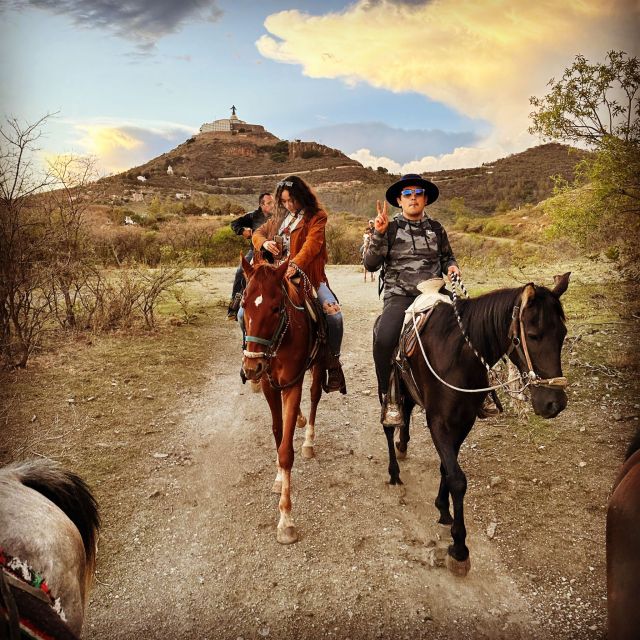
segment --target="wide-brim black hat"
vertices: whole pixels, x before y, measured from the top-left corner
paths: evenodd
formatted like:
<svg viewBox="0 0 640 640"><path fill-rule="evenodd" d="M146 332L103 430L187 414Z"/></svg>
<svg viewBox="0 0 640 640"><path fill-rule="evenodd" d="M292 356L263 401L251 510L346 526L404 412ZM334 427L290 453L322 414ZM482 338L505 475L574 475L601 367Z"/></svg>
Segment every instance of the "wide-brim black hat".
<svg viewBox="0 0 640 640"><path fill-rule="evenodd" d="M427 205L431 204L437 200L439 193L438 187L433 183L423 178L417 174L406 174L398 181L390 186L386 192L386 199L388 203L395 207L399 207L397 200L400 196L400 192L406 187L410 185L420 187L425 189L427 200Z"/></svg>

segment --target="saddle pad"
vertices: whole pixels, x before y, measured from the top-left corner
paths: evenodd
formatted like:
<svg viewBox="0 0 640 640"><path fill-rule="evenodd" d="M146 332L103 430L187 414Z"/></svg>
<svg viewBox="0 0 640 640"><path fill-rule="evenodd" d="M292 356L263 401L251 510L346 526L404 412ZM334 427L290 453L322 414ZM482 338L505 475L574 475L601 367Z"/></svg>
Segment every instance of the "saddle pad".
<svg viewBox="0 0 640 640"><path fill-rule="evenodd" d="M432 308L436 303L443 302L450 304L452 303L451 299L447 296L438 292L445 284L443 278L435 278L419 283L417 286L422 293L418 295L412 304L406 309L405 314L404 326L413 324L412 319L413 313L417 314L427 311Z"/></svg>

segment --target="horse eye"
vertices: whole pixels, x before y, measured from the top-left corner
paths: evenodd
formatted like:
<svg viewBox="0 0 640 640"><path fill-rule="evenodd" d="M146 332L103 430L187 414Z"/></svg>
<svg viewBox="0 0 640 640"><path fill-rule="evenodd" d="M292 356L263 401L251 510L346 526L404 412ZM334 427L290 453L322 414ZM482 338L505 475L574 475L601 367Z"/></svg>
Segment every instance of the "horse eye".
<svg viewBox="0 0 640 640"><path fill-rule="evenodd" d="M540 340L540 336L537 334L527 333L527 339L529 339L533 341L537 341Z"/></svg>

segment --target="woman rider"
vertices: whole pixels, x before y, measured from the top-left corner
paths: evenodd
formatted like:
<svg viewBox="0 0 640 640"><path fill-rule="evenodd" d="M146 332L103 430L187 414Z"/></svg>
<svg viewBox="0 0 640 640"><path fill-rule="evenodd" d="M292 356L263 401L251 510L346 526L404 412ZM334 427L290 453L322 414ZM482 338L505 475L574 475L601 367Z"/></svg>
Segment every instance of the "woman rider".
<svg viewBox="0 0 640 640"><path fill-rule="evenodd" d="M298 176L289 176L277 184L277 189L275 194L276 214L262 226L256 230L252 238L255 249L270 253L274 258L282 258L288 255L290 261L286 276L290 278L298 274L298 270L302 271L316 290L326 317L328 354L326 363L328 374L324 388L326 392L339 390L342 394L346 393L346 385L339 358L343 333L343 318L337 299L329 287L325 269L328 259L325 234L327 214L321 207L313 190ZM273 239L277 236L282 239L282 247Z"/></svg>

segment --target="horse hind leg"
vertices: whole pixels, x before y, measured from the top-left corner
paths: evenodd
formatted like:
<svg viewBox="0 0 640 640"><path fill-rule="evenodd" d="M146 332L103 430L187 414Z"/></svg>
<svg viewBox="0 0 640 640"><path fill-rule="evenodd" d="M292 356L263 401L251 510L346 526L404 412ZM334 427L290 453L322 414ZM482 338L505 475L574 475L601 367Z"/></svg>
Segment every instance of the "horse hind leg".
<svg viewBox="0 0 640 640"><path fill-rule="evenodd" d="M404 402L404 422L403 426L399 428L399 440L395 442L396 450L396 455L397 459L402 460L406 459L408 444L410 440L410 429L411 413L416 403L410 398L405 397Z"/></svg>

